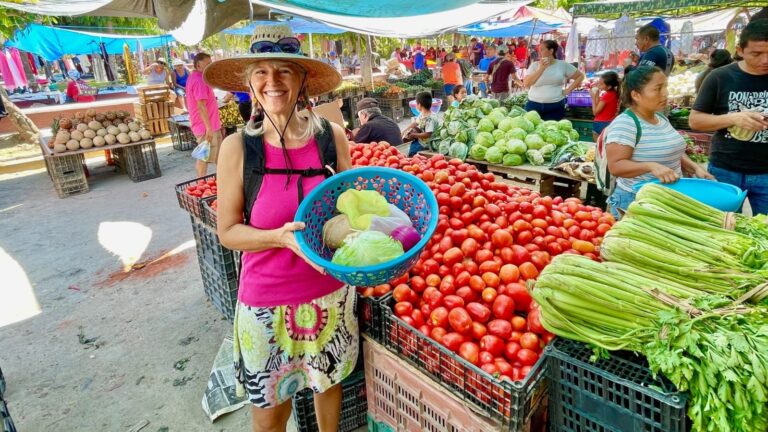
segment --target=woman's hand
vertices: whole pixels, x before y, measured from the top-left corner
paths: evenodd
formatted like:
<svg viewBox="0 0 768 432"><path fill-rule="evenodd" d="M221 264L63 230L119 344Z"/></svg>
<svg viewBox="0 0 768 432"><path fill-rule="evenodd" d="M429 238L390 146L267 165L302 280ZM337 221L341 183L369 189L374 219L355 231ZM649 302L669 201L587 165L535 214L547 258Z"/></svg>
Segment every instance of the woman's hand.
<svg viewBox="0 0 768 432"><path fill-rule="evenodd" d="M679 180L679 175L673 170L661 164L657 163L651 163L649 172L663 183L673 183Z"/></svg>
<svg viewBox="0 0 768 432"><path fill-rule="evenodd" d="M768 119L758 112L745 111L730 113L733 120L734 126L753 131L761 131L768 128Z"/></svg>
<svg viewBox="0 0 768 432"><path fill-rule="evenodd" d="M307 258L301 250L296 240L294 232L302 230L306 227L303 222L288 222L278 229L279 244L283 247L289 249L320 273L325 275L325 270Z"/></svg>
<svg viewBox="0 0 768 432"><path fill-rule="evenodd" d="M693 173L693 177L711 180L716 180L716 178L706 170L700 166L697 165Z"/></svg>

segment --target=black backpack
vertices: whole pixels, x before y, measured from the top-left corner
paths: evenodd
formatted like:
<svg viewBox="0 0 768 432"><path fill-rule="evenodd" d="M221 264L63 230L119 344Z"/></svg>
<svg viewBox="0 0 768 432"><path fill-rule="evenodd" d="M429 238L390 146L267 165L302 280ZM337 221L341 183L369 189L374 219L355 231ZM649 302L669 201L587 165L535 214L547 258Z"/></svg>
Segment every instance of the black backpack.
<svg viewBox="0 0 768 432"><path fill-rule="evenodd" d="M244 195L246 202L244 210L244 220L246 225L250 225L250 212L257 197L265 175L273 174L288 175L298 175L302 177L311 177L322 176L329 177L335 173L337 162L337 155L332 126L329 121L321 118L323 128L315 137L321 159L319 168L301 169L273 169L265 167L265 155L263 135L252 136L242 132L244 149L243 178ZM302 182L298 181L299 203L304 199Z"/></svg>

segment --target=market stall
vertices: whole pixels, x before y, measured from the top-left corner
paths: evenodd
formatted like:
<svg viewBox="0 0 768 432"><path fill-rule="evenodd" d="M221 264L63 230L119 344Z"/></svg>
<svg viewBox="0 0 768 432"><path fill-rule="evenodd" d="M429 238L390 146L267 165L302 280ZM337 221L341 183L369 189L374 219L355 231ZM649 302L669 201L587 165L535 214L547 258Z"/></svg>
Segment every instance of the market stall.
<svg viewBox="0 0 768 432"><path fill-rule="evenodd" d="M60 198L82 193L88 192L88 173L84 157L86 153L103 151L113 163L135 183L159 177L161 173L154 140L151 133L129 117L127 112L113 112L97 113L94 109L83 112L78 112L74 118L58 118L52 126L53 137L41 139L40 145L48 173Z"/></svg>

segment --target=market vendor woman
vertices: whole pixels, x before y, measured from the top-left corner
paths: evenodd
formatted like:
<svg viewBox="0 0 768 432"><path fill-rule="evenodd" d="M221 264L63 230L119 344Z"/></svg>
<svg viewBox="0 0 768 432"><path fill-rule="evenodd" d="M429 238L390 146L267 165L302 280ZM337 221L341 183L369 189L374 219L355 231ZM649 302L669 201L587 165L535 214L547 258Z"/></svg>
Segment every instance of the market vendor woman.
<svg viewBox="0 0 768 432"><path fill-rule="evenodd" d="M248 122L242 133L231 135L223 142L218 161L218 235L223 246L243 251L238 300L234 325L234 357L239 393L245 392L252 405L253 431L284 431L291 412L291 397L300 390L311 388L315 393L316 414L320 431L334 431L338 428L342 393L339 383L353 371L357 360L359 339L355 310L355 290L326 274L303 255L293 233L304 228L304 223L293 221L300 202L331 173L330 167L337 172L350 169L350 154L344 129L319 117L310 110L303 114L298 111L313 97L334 90L341 82L341 76L333 67L302 55L300 43L286 26L261 26L256 28L251 47L251 54L214 62L206 68L204 75L209 85L232 92L251 92L254 103L263 109L264 123Z"/></svg>
<svg viewBox="0 0 768 432"><path fill-rule="evenodd" d="M696 177L714 179L706 170L691 160L685 153L686 144L683 138L663 115L659 114L665 110L668 100L667 77L660 68L653 66L640 66L626 75L622 83L621 98L626 110L614 119L605 132L606 153L610 174L617 178L615 190L607 200L614 217L620 217L619 209L624 210L634 201L636 193L633 186L655 179L659 180L663 183L674 183L685 173Z"/></svg>

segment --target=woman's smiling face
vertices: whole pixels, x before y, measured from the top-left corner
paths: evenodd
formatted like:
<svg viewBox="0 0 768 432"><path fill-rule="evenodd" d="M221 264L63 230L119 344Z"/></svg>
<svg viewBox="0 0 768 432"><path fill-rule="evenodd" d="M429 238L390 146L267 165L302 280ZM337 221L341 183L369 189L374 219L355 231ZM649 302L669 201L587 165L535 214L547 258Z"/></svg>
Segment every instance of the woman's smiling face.
<svg viewBox="0 0 768 432"><path fill-rule="evenodd" d="M287 113L293 110L299 94L304 71L294 63L274 60L262 60L251 66L249 80L255 97L266 112L276 114Z"/></svg>

